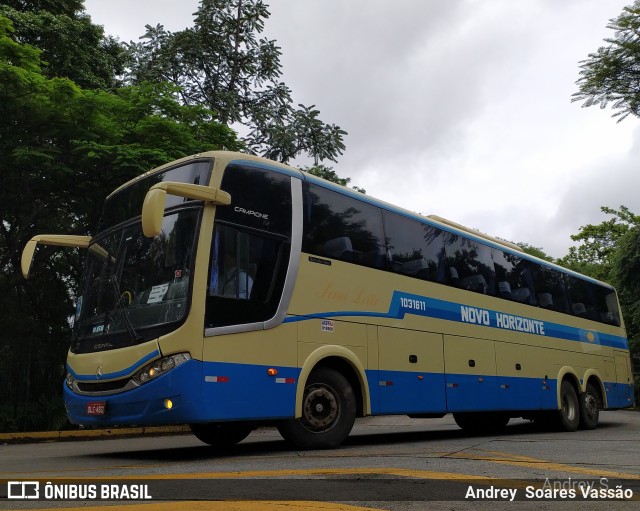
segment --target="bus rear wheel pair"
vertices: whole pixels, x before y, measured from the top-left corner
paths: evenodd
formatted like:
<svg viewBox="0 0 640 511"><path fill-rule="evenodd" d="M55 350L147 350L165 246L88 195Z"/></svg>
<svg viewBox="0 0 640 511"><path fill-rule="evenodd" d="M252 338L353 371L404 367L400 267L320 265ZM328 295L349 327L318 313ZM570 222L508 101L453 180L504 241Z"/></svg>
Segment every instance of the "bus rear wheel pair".
<svg viewBox="0 0 640 511"><path fill-rule="evenodd" d="M593 383L588 383L585 392L578 394L574 386L569 381L564 380L561 385L561 406L557 417L558 425L561 430L572 432L579 428L589 430L597 428L599 419L599 411L602 407L600 395L596 387Z"/></svg>
<svg viewBox="0 0 640 511"><path fill-rule="evenodd" d="M585 392L579 394L574 386L566 379L562 381L560 389L560 409L553 412L546 412L537 416L535 420L539 424L546 429L548 428L568 432L573 432L579 429L591 430L597 427L599 420L599 411L603 408L601 395L596 386L592 383L588 383Z"/></svg>

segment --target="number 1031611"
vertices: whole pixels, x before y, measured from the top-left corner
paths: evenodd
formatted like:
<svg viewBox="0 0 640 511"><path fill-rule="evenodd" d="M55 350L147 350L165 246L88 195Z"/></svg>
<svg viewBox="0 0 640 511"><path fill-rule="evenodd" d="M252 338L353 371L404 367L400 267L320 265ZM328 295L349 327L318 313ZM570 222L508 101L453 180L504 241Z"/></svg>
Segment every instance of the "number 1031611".
<svg viewBox="0 0 640 511"><path fill-rule="evenodd" d="M427 311L427 305L425 301L421 300L405 298L404 297L399 299L403 308L412 310Z"/></svg>

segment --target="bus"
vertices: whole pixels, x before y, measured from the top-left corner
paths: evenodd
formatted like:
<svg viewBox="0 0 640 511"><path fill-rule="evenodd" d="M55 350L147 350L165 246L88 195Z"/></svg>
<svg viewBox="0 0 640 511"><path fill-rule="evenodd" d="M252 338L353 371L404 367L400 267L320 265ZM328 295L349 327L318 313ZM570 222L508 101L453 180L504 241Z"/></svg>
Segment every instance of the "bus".
<svg viewBox="0 0 640 511"><path fill-rule="evenodd" d="M259 425L276 426L286 441L300 449L333 448L345 441L358 417L399 414L418 418L441 417L450 413L461 428L472 432L499 431L512 418L522 417L567 431L596 428L601 411L634 406L629 347L616 293L611 286L528 255L517 246L438 217L422 216L275 162L246 154L217 151L187 157L149 171L118 188L106 198L94 236L37 235L23 249L22 270L27 278L38 243L88 249L83 279L79 292L63 390L69 421L86 426L188 424L199 440L222 449L240 441Z"/></svg>

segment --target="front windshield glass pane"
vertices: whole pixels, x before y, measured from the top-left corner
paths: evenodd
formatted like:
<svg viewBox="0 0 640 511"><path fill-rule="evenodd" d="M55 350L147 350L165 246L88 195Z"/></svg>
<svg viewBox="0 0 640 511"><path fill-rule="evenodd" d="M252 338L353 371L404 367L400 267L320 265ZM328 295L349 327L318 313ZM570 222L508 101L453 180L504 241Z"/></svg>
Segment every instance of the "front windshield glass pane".
<svg viewBox="0 0 640 511"><path fill-rule="evenodd" d="M130 344L149 338L157 334L152 327L179 321L184 318L187 310L188 291L194 256L199 209L190 209L165 215L161 234L154 238L147 238L142 234L140 221L114 230L96 240L90 247L82 295L78 299L76 318L76 340L90 339L94 346L98 339L106 340L121 335Z"/></svg>
<svg viewBox="0 0 640 511"><path fill-rule="evenodd" d="M212 160L208 159L188 163L162 172L150 175L122 189L108 197L105 202L97 233L140 215L145 196L151 187L157 183L169 181L202 185L208 185L211 172ZM167 209L188 202L190 199L168 194L166 198L165 209Z"/></svg>

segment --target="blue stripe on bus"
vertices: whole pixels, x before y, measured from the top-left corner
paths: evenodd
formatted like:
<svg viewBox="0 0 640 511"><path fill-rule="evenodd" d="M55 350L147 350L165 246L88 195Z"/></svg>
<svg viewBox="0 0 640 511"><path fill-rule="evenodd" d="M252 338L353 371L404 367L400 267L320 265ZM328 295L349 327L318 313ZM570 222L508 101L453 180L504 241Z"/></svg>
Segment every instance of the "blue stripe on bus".
<svg viewBox="0 0 640 511"><path fill-rule="evenodd" d="M83 381L91 381L108 380L122 378L130 375L133 371L161 355L157 349L153 351L130 366L120 371L100 375L94 374L77 374L67 363L67 370L76 380Z"/></svg>
<svg viewBox="0 0 640 511"><path fill-rule="evenodd" d="M73 423L101 426L116 424L168 424L236 420L251 420L289 418L294 416L296 391L300 383L300 368L279 366L277 377L268 376L267 369L272 366L190 360L142 386L126 392L103 396L83 396L75 394L63 383L63 391L66 408ZM500 410L557 410L557 380L525 377L436 373L371 369L367 371L372 415L396 414L443 413L461 411ZM604 381L608 408L630 407L633 402L633 389L631 385ZM87 415L87 405L96 400L106 401L106 415ZM174 407L168 409L164 404L166 399L171 399Z"/></svg>
<svg viewBox="0 0 640 511"><path fill-rule="evenodd" d="M425 373L379 370L371 370L366 372L369 384L373 414L409 414L484 411L493 411L552 410L557 409L557 380L539 378L468 374ZM423 379L416 378L419 374Z"/></svg>
<svg viewBox="0 0 640 511"><path fill-rule="evenodd" d="M344 317L373 317L389 319L403 319L406 314L410 314L439 319L526 333L536 335L623 349L628 349L628 342L626 338L592 330L581 329L565 325L497 311L478 307L472 307L462 304L398 291L394 291L388 313L360 311L333 311L309 314L302 316L290 316L285 319L285 323L304 321L312 319Z"/></svg>

